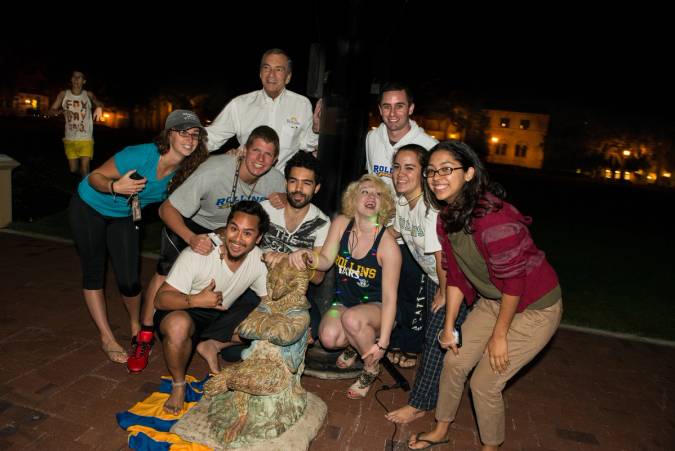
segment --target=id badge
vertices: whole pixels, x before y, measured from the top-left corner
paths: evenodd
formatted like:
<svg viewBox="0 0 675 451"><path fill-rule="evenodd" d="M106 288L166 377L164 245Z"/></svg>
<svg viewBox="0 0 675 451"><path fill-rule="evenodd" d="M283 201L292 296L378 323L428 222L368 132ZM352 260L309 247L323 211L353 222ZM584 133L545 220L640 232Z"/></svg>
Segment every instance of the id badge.
<svg viewBox="0 0 675 451"><path fill-rule="evenodd" d="M141 220L141 211L139 197L138 195L133 195L131 199L131 206L133 221L136 222Z"/></svg>

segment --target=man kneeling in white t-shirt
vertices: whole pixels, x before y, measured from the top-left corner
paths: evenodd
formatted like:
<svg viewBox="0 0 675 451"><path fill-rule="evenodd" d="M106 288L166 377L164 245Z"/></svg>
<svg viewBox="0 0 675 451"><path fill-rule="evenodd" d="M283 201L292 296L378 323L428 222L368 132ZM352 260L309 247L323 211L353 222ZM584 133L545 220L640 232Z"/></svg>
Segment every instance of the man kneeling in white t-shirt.
<svg viewBox="0 0 675 451"><path fill-rule="evenodd" d="M223 243L207 255L201 255L187 248L181 253L155 298L156 313L154 319L158 334L162 340L164 356L168 369L173 379L171 394L165 403L164 411L177 415L183 408L185 392L185 374L194 343L199 340L200 353L207 361L212 372L216 373L220 371L217 354L221 349L242 341L233 331L259 303L259 299L250 299L241 296L250 287L260 298L267 295L266 283L267 269L261 258L263 252L256 246L269 227L269 216L256 201L241 201L232 207L225 227L216 231Z"/></svg>

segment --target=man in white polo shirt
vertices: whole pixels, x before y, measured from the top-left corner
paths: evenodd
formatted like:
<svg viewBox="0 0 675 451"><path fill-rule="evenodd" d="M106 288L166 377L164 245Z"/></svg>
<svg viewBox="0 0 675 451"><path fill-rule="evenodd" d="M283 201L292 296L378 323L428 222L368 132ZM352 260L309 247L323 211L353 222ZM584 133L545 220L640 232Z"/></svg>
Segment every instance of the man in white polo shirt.
<svg viewBox="0 0 675 451"><path fill-rule="evenodd" d="M314 151L318 145L319 122L321 111L321 101L317 102L317 107L313 115L311 103L308 98L286 89L292 75L292 61L283 50L275 48L267 51L262 56L260 66L260 77L263 89L238 96L229 102L206 130L208 134L208 149L211 151L219 149L228 139L235 135L240 144L245 143L252 129L264 124L272 128L278 133L280 140L280 149L276 167L282 172L287 161L299 150Z"/></svg>
<svg viewBox="0 0 675 451"><path fill-rule="evenodd" d="M185 392L185 374L195 342L201 341L197 347L199 354L206 359L212 373L219 373L218 352L229 345L242 342L234 330L258 304L258 299L240 298L249 287L260 297L267 296L266 282L267 270L262 260L262 252L257 246L269 226L269 217L258 202L244 199L232 207L225 227L217 230L223 244L216 247L207 255L200 254L188 247L179 256L158 292L155 301L156 312L154 318L156 330L161 339L165 361L173 380L171 394L165 403L164 411L177 415L183 408Z"/></svg>

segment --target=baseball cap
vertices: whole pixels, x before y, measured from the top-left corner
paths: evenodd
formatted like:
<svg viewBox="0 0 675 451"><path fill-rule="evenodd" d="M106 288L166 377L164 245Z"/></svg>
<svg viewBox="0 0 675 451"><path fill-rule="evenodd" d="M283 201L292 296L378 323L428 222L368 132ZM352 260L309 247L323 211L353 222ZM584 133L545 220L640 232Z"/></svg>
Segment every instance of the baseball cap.
<svg viewBox="0 0 675 451"><path fill-rule="evenodd" d="M193 111L179 109L170 113L167 118L165 124L165 130L173 129L176 130L185 130L197 127L204 131L204 129L197 115Z"/></svg>

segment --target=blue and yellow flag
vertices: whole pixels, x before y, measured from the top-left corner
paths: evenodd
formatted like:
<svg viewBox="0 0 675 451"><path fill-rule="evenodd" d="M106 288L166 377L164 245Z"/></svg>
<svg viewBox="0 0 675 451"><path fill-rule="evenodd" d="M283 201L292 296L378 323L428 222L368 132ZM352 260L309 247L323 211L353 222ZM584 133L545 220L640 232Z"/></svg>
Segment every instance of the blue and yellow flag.
<svg viewBox="0 0 675 451"><path fill-rule="evenodd" d="M170 428L190 409L203 397L203 387L209 376L200 381L189 375L186 378L186 395L183 410L176 415L165 412L163 406L171 391L172 380L169 376L162 377L159 391L153 393L146 399L136 404L127 411L116 414L118 425L130 433L128 441L129 447L140 451L212 451L211 448L195 443L185 441L175 434L169 432Z"/></svg>

